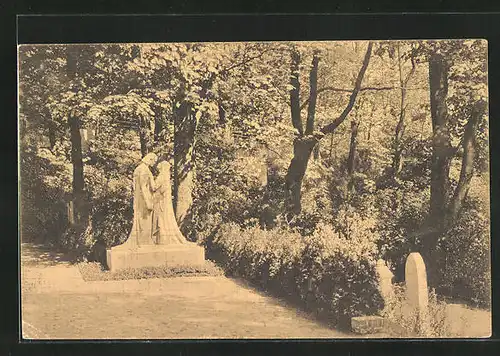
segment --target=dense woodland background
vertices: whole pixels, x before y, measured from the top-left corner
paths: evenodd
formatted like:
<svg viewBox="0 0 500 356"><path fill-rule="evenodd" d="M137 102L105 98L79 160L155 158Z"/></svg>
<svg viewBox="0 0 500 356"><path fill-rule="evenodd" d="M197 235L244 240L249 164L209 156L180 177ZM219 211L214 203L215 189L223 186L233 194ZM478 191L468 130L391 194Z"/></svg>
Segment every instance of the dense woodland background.
<svg viewBox="0 0 500 356"><path fill-rule="evenodd" d="M480 40L446 41L310 42L52 45L19 46L19 120L22 240L52 244L75 251L84 258L98 258L101 249L124 242L132 225L132 172L144 154L152 151L173 162L172 183L176 216L185 236L206 246L207 256L221 264L228 273L237 274L285 294L307 301L312 290L318 309L335 309L336 318L368 312L378 305L373 267L378 257L390 262L399 282L404 278L404 261L409 252L420 251L426 262L431 285L440 294L488 307L490 302L489 178L487 87L487 42ZM69 224L68 201L74 202L75 222Z"/></svg>

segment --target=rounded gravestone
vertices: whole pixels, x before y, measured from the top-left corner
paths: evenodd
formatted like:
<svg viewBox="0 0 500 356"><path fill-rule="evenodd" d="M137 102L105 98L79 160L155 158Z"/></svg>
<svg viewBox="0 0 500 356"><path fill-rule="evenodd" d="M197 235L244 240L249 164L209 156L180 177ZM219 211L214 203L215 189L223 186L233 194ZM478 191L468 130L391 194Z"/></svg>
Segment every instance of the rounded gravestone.
<svg viewBox="0 0 500 356"><path fill-rule="evenodd" d="M407 258L405 268L405 279L407 300L410 306L419 310L422 311L426 309L428 304L428 292L426 268L422 256L418 253L411 253Z"/></svg>

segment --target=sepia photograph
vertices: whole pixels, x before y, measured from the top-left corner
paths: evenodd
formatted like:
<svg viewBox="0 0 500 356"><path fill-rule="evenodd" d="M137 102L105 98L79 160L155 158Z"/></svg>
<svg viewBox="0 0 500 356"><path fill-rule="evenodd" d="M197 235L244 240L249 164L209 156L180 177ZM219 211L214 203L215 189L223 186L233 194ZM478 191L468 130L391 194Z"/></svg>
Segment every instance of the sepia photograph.
<svg viewBox="0 0 500 356"><path fill-rule="evenodd" d="M481 39L423 40L32 44L18 45L18 123L21 338L25 340L332 339L487 338L492 336L491 303L490 184L488 93L488 42Z"/></svg>

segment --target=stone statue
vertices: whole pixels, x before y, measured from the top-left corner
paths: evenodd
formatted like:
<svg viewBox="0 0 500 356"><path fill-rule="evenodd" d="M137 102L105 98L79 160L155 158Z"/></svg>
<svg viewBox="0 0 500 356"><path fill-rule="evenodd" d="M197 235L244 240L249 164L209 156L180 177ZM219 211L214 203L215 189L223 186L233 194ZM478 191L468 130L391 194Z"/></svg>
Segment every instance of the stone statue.
<svg viewBox="0 0 500 356"><path fill-rule="evenodd" d="M157 160L157 156L151 153L145 156L134 172L134 213L133 226L128 239L124 244L110 248L106 252L106 261L108 268L112 272L128 268L189 266L202 266L205 262L205 252L203 247L186 240L182 234L177 224L172 203L170 176L170 166L168 162L161 162L158 166L159 174L155 181L150 170Z"/></svg>
<svg viewBox="0 0 500 356"><path fill-rule="evenodd" d="M153 211L154 203L153 196L155 188L154 178L150 169L157 161L157 156L153 153L148 153L135 170L133 176L133 188L134 192L133 201L133 213L134 213L132 229L126 243L116 247L130 248L134 249L141 246L154 244L153 235Z"/></svg>
<svg viewBox="0 0 500 356"><path fill-rule="evenodd" d="M172 200L172 195L170 180L170 164L166 161L162 161L158 165L159 174L155 181L154 208L154 233L156 243L160 245L179 244L189 244L178 227L174 212Z"/></svg>

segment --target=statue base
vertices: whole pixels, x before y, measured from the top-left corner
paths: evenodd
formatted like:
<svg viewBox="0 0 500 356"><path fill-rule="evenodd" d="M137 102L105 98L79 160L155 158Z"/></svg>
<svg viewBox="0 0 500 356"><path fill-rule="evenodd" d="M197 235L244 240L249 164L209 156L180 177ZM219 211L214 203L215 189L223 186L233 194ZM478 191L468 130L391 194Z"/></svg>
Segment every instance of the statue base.
<svg viewBox="0 0 500 356"><path fill-rule="evenodd" d="M118 246L111 248L106 251L106 260L108 268L111 272L115 272L119 270L130 268L152 267L169 266L167 267L186 266L202 266L205 262L205 253L204 248L193 243L186 244L156 245L148 245L139 247L135 249L131 249Z"/></svg>

